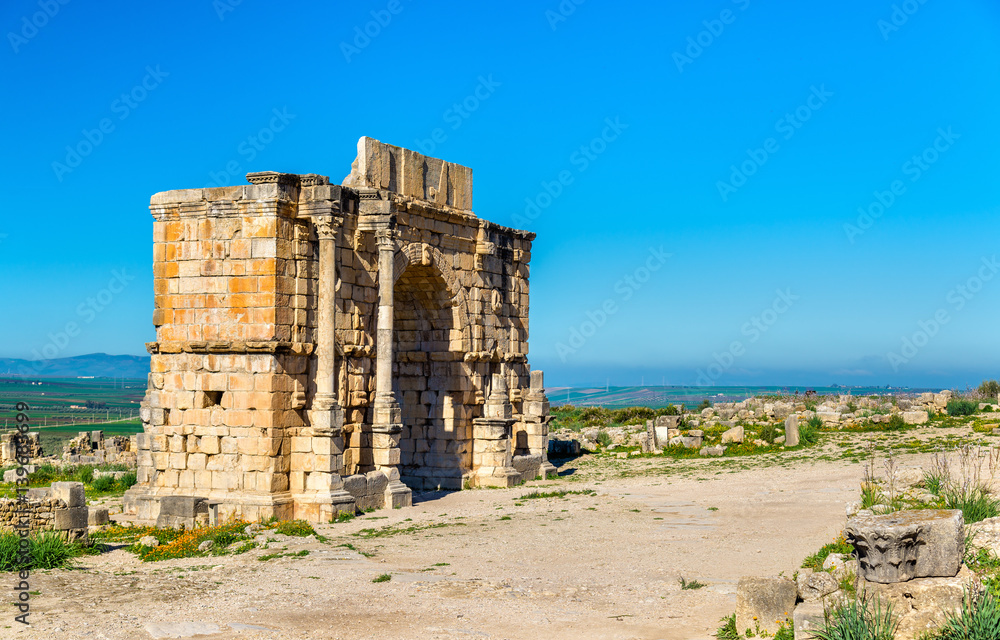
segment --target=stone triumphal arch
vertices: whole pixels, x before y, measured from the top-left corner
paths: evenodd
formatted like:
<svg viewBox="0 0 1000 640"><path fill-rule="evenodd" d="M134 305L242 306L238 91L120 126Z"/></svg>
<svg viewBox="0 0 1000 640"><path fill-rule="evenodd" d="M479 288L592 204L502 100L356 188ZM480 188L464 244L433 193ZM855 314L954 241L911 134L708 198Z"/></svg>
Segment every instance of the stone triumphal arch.
<svg viewBox="0 0 1000 640"><path fill-rule="evenodd" d="M409 505L412 491L512 485L552 471L546 457L549 414L541 374L528 367L529 262L534 234L481 220L472 211L472 170L363 137L350 173L341 186L318 174L250 173L247 185L162 192L152 196L156 341L147 345L152 360L139 440L138 484L126 494L126 509L144 520L275 516L327 522L337 511Z"/></svg>

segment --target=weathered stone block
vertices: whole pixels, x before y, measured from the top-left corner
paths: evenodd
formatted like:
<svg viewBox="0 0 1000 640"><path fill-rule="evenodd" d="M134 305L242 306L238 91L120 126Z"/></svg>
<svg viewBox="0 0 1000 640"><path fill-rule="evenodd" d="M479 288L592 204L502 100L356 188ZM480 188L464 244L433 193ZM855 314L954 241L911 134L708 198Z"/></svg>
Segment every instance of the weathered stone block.
<svg viewBox="0 0 1000 640"><path fill-rule="evenodd" d="M93 526L100 526L109 522L109 511L107 507L88 507L88 525Z"/></svg>
<svg viewBox="0 0 1000 640"><path fill-rule="evenodd" d="M50 491L52 498L56 499L63 500L69 508L80 507L85 506L86 502L84 483L78 482L53 482L50 486Z"/></svg>
<svg viewBox="0 0 1000 640"><path fill-rule="evenodd" d="M836 578L832 575L824 571L817 572L810 569L800 569L796 579L798 594L799 598L805 601L812 601L821 599L825 596L835 592L839 588L839 584Z"/></svg>
<svg viewBox="0 0 1000 640"><path fill-rule="evenodd" d="M743 443L745 435L743 426L736 426L724 432L721 437L721 441L723 444L728 443Z"/></svg>
<svg viewBox="0 0 1000 640"><path fill-rule="evenodd" d="M799 435L798 420L797 416L793 415L787 418L784 425L785 437L785 446L792 447L799 445Z"/></svg>
<svg viewBox="0 0 1000 640"><path fill-rule="evenodd" d="M84 529L87 528L89 520L89 509L85 506L77 506L63 509L55 509L53 512L54 518L52 527L56 530Z"/></svg>
<svg viewBox="0 0 1000 640"><path fill-rule="evenodd" d="M772 634L776 632L780 625L792 616L795 606L797 591L796 584L790 579L783 577L740 577L737 588L736 623L738 632L743 633L748 629L755 631L758 624L760 629Z"/></svg>
<svg viewBox="0 0 1000 640"><path fill-rule="evenodd" d="M923 424L929 422L929 416L927 412L923 410L916 411L905 411L901 413L905 424Z"/></svg>
<svg viewBox="0 0 1000 640"><path fill-rule="evenodd" d="M845 531L848 541L856 548L861 576L868 581L882 583L904 582L918 577L952 577L959 571L964 554L964 520L959 510L914 510L881 515L857 515L849 520Z"/></svg>

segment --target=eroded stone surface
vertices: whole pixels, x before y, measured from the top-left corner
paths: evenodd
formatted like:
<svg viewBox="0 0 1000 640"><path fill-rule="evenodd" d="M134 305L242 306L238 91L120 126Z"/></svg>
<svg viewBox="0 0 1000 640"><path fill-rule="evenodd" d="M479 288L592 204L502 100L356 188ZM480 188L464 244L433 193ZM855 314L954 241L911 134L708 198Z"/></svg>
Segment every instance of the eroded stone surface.
<svg viewBox="0 0 1000 640"><path fill-rule="evenodd" d="M528 367L529 266L534 233L499 226L472 214L472 172L470 168L362 137L350 176L339 186L320 174L247 173L248 185L162 192L152 196L156 342L146 345L152 356L147 394L140 410L145 432L136 436L137 485L124 496L124 511L146 522L158 520L164 497L189 495L206 498L211 519L288 517L326 523L341 511L409 505L411 489L432 490L513 483L555 471L547 459L549 411L542 374Z"/></svg>
<svg viewBox="0 0 1000 640"><path fill-rule="evenodd" d="M961 608L964 591L969 588L973 575L963 566L957 576L942 578L916 578L904 583L884 584L860 580L858 584L858 593L868 593L892 605L893 613L899 617L899 627L893 640L914 640L926 632L932 631L945 622L948 614L956 612Z"/></svg>
<svg viewBox="0 0 1000 640"><path fill-rule="evenodd" d="M960 510L914 510L881 515L856 515L848 521L845 533L857 552L861 577L869 581L881 583L895 583L921 577L952 577L959 571L964 553L964 523Z"/></svg>
<svg viewBox="0 0 1000 640"><path fill-rule="evenodd" d="M741 577L738 583L737 590L736 623L741 634L748 629L756 631L757 626L771 634L775 633L782 623L791 618L795 605L797 592L796 583L786 577Z"/></svg>

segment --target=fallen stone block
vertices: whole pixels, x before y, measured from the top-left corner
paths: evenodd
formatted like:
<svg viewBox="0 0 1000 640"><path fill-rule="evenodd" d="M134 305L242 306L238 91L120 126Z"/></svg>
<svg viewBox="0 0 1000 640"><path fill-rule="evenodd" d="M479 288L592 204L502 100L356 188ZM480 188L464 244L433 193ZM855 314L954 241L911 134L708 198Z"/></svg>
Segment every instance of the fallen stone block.
<svg viewBox="0 0 1000 640"><path fill-rule="evenodd" d="M925 411L922 410L918 411L905 411L901 413L905 424L926 424L929 420L929 414Z"/></svg>
<svg viewBox="0 0 1000 640"><path fill-rule="evenodd" d="M723 444L728 443L743 443L745 435L744 429L741 425L730 429L724 432L721 437L721 441Z"/></svg>
<svg viewBox="0 0 1000 640"><path fill-rule="evenodd" d="M756 633L758 624L761 630L774 634L782 623L791 617L794 611L797 593L796 583L786 577L740 577L737 588L736 622L738 633L744 633L748 628Z"/></svg>
<svg viewBox="0 0 1000 640"><path fill-rule="evenodd" d="M839 582L834 576L827 572L823 571L817 572L810 569L800 569L796 579L797 590L799 598L805 601L813 601L822 599L824 597L837 591L839 587Z"/></svg>
<svg viewBox="0 0 1000 640"><path fill-rule="evenodd" d="M861 577L870 582L895 583L923 577L954 577L960 569L965 550L964 521L959 510L913 510L881 515L856 515L848 521L845 534L857 553Z"/></svg>
<svg viewBox="0 0 1000 640"><path fill-rule="evenodd" d="M53 528L57 530L87 529L89 521L89 508L84 506L56 509L53 512Z"/></svg>
<svg viewBox="0 0 1000 640"><path fill-rule="evenodd" d="M799 603L795 608L793 615L793 627L795 640L809 640L815 637L812 632L822 629L825 625L825 604L821 601L809 601Z"/></svg>
<svg viewBox="0 0 1000 640"><path fill-rule="evenodd" d="M93 526L97 526L109 523L109 511L107 507L100 506L102 507L88 507L88 525Z"/></svg>
<svg viewBox="0 0 1000 640"><path fill-rule="evenodd" d="M69 508L84 506L86 503L85 490L83 483L79 482L53 482L50 486L51 498L63 500Z"/></svg>
<svg viewBox="0 0 1000 640"><path fill-rule="evenodd" d="M787 418L784 424L785 440L784 444L789 447L793 447L799 445L799 435L798 420L797 416L793 415Z"/></svg>
<svg viewBox="0 0 1000 640"><path fill-rule="evenodd" d="M964 593L969 587L974 576L964 566L957 576L942 578L916 578L905 583L883 584L860 580L857 587L859 593L878 598L884 603L892 605L894 615L899 616L899 627L893 640L914 640L926 633L940 627L945 621L949 613L956 613L960 610Z"/></svg>

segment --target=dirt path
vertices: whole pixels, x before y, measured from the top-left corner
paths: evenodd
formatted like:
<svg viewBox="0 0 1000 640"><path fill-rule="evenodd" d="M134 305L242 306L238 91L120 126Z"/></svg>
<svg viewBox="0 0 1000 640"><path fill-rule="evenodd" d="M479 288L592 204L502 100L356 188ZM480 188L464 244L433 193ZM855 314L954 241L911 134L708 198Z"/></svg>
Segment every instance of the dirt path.
<svg viewBox="0 0 1000 640"><path fill-rule="evenodd" d="M574 481L539 483L544 489L595 490L597 495L577 493L561 498L519 500L529 489L479 490L424 496L414 508L372 513L348 523L318 527L328 542L292 538L240 555L142 564L124 549L80 561L80 569L32 574L32 629L13 622L13 606L5 605L0 638L139 639L184 635L204 640L231 639L540 638L573 640L606 639L699 639L712 637L720 618L734 611L736 582L741 575L791 574L803 558L834 538L843 526L845 502L857 499L861 465L844 461L797 461L791 464L718 473L711 460L695 465L691 474L617 478L581 470ZM257 557L284 547L289 551L309 550L308 556L257 561ZM681 590L681 577L708 584L698 590ZM363 530L384 528L393 535L360 536ZM635 460L627 465L666 465L668 461ZM371 582L384 572L393 575L388 582Z"/></svg>

